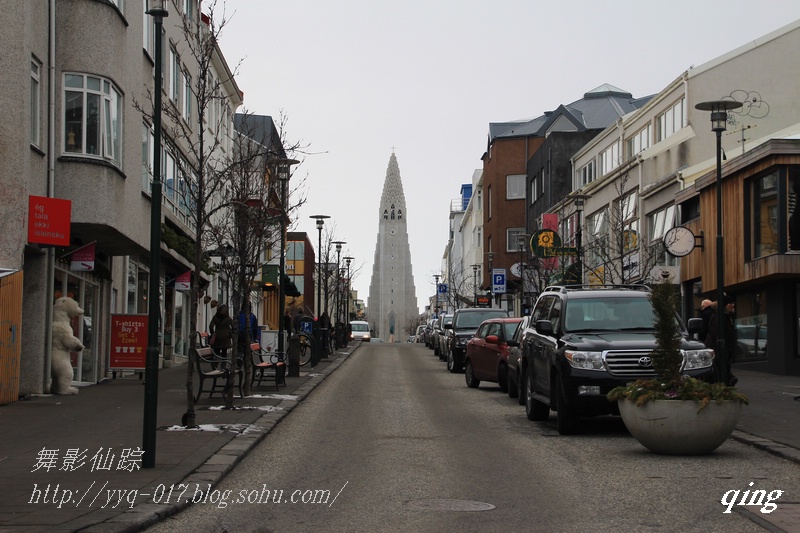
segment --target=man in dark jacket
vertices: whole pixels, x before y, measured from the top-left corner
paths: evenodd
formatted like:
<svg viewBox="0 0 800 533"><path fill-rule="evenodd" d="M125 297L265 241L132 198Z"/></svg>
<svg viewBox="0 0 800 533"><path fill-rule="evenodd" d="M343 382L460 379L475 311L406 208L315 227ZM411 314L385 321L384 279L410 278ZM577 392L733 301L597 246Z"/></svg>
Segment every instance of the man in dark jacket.
<svg viewBox="0 0 800 533"><path fill-rule="evenodd" d="M717 308L719 302L714 302L708 307L713 309L709 322L708 332L705 338L705 345L715 351L714 365L717 376L717 380L721 381L719 362L721 357L726 358L729 370L733 361L733 356L735 352L736 342L735 328L733 317L735 310L735 304L733 298L726 295L724 298L724 308L722 313L720 314ZM719 345L719 320L722 320L723 338L724 342L721 351ZM730 370L729 375L728 385L733 386L738 382L738 378Z"/></svg>
<svg viewBox="0 0 800 533"><path fill-rule="evenodd" d="M716 307L712 308L712 300L704 299L701 303L699 314L699 318L701 318L703 326L701 330L698 334L698 339L704 343L709 330L709 326L711 317L715 312Z"/></svg>

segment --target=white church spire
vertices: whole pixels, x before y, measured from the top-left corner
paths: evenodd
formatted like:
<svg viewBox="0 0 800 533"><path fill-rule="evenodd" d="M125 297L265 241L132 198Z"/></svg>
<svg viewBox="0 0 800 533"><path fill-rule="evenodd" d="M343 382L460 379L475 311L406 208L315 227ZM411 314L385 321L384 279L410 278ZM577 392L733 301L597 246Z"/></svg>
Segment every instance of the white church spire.
<svg viewBox="0 0 800 533"><path fill-rule="evenodd" d="M393 336L396 340L405 339L411 332L412 323L419 315L413 276L407 229L407 212L401 177L396 155L393 151L390 157L378 211L379 222L377 239L367 307L368 317L373 334L387 341Z"/></svg>

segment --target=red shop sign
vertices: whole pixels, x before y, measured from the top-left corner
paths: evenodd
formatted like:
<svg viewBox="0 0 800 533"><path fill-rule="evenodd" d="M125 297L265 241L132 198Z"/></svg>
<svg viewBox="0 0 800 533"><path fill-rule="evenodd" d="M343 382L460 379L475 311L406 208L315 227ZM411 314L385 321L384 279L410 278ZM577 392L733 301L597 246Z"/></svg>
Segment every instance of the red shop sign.
<svg viewBox="0 0 800 533"><path fill-rule="evenodd" d="M135 314L111 314L110 369L145 369L148 336L148 316Z"/></svg>
<svg viewBox="0 0 800 533"><path fill-rule="evenodd" d="M71 201L62 199L36 196L29 196L28 229L28 243L62 246L70 246Z"/></svg>

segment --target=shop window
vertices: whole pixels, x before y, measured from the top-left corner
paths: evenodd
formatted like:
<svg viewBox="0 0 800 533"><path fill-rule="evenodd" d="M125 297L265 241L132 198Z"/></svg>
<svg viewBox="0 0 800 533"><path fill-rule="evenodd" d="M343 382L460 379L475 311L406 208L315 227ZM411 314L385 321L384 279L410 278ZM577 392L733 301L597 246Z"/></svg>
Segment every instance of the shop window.
<svg viewBox="0 0 800 533"><path fill-rule="evenodd" d="M736 344L733 361L738 362L762 361L767 359L768 355L767 334L768 330L767 317L767 296L765 291L739 293L736 298L736 316L735 320Z"/></svg>
<svg viewBox="0 0 800 533"><path fill-rule="evenodd" d="M99 77L73 73L64 75L64 126L62 142L62 150L68 154L102 158L112 161L121 167L121 143L123 127L122 94L111 81Z"/></svg>
<svg viewBox="0 0 800 533"><path fill-rule="evenodd" d="M800 212L798 212L798 195L800 195L800 167L793 166L788 168L787 187L787 204L786 208L788 228L787 232L788 238L788 244L787 249L790 251L800 251Z"/></svg>
<svg viewBox="0 0 800 533"><path fill-rule="evenodd" d="M750 193L752 202L751 223L752 245L752 257L757 258L778 252L778 187L779 171L775 170L769 174L756 179L752 180Z"/></svg>

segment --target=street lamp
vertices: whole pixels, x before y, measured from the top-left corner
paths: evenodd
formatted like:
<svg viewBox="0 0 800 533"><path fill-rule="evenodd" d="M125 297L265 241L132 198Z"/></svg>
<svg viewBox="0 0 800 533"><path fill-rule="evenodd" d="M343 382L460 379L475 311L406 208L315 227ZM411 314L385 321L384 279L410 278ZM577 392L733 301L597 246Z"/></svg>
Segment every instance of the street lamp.
<svg viewBox="0 0 800 533"><path fill-rule="evenodd" d="M351 278L350 267L351 263L355 258L351 256L347 256L343 258L345 260L347 269L347 281L345 297L345 329L347 333L347 327L346 327L350 320L349 305L349 301L351 285Z"/></svg>
<svg viewBox="0 0 800 533"><path fill-rule="evenodd" d="M487 252L488 262L488 271L490 282L489 289L493 297L494 295L493 271L493 266L494 252ZM493 302L494 298L490 298L490 307L493 307L494 303Z"/></svg>
<svg viewBox="0 0 800 533"><path fill-rule="evenodd" d="M434 275L435 281L435 300L434 313L438 318L439 304L439 280L441 276L439 274L435 274L437 275Z"/></svg>
<svg viewBox="0 0 800 533"><path fill-rule="evenodd" d="M145 365L145 390L143 424L143 452L142 467L153 468L155 463L158 381L159 347L158 331L159 327L160 303L159 293L160 285L161 217L162 188L161 177L162 73L162 30L163 18L168 16L168 0L149 0L146 13L153 17L155 32L155 48L154 107L153 126L154 130L153 179L151 190L151 204L150 265L148 293L148 342Z"/></svg>
<svg viewBox="0 0 800 533"><path fill-rule="evenodd" d="M471 265L473 272L473 306L478 307L477 298L477 274L479 269L481 265L477 264Z"/></svg>
<svg viewBox="0 0 800 533"><path fill-rule="evenodd" d="M335 306L336 310L335 315L335 326L334 331L338 333L338 328L341 321L341 300L340 296L341 288L340 261L340 257L342 246L347 243L344 241L334 241L332 242L336 247L337 256L336 269L336 281ZM336 340L335 344L337 349L340 347L339 337L337 333L335 338Z"/></svg>
<svg viewBox="0 0 800 533"><path fill-rule="evenodd" d="M576 236L576 244L577 262L576 260L577 271L579 278L578 280L579 284L583 284L583 266L582 233L582 216L584 208L584 203L588 195L579 194L575 196L575 206L577 217L577 226L575 234Z"/></svg>
<svg viewBox="0 0 800 533"><path fill-rule="evenodd" d="M728 111L742 107L742 103L729 100L699 102L694 108L703 111L709 111L712 124L712 131L716 133L716 220L717 232L716 241L717 293L717 349L716 357L718 361L719 377L721 382L727 385L730 380L730 361L726 355L723 316L725 308L724 299L724 266L722 220L722 158L721 135L726 129Z"/></svg>
<svg viewBox="0 0 800 533"><path fill-rule="evenodd" d="M317 304L316 308L317 320L317 327L315 328L316 348L316 357L313 358L312 365L314 367L319 360L322 352L322 336L320 318L322 289L322 285L320 277L322 270L322 232L324 224L324 220L331 217L327 215L313 215L308 217L316 220L316 227L318 231L317 281Z"/></svg>
<svg viewBox="0 0 800 533"><path fill-rule="evenodd" d="M281 192L280 237L279 266L279 301L278 324L278 341L277 354L280 359L285 353L284 327L285 301L285 285L284 281L285 271L286 226L287 211L286 208L286 188L290 178L291 166L300 162L294 159L281 158L276 161L277 171L277 177L280 182Z"/></svg>

